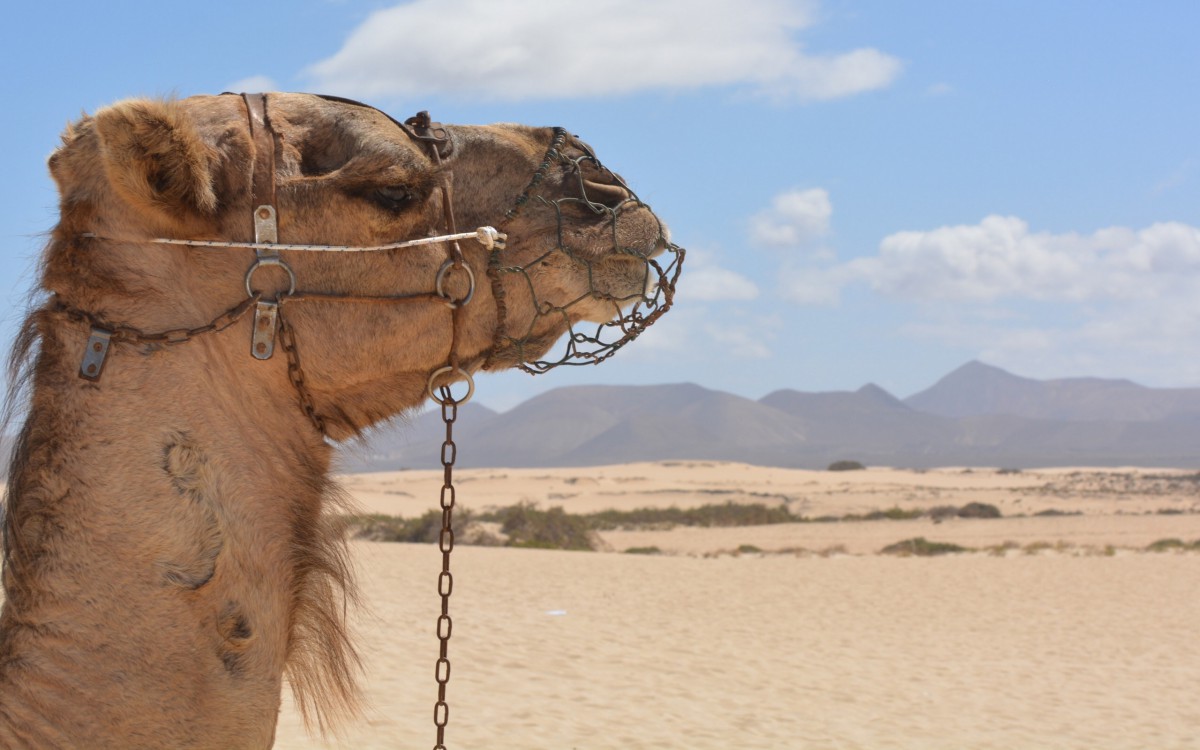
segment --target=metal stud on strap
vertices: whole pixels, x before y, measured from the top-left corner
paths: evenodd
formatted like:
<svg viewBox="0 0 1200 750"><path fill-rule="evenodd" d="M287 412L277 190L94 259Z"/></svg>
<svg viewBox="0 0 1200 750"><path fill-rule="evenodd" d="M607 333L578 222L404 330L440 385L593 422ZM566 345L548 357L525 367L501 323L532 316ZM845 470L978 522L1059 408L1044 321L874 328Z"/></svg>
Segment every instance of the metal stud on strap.
<svg viewBox="0 0 1200 750"><path fill-rule="evenodd" d="M252 340L252 356L257 359L262 360L270 359L274 352L278 318L279 303L274 301L260 301L256 304Z"/></svg>
<svg viewBox="0 0 1200 750"><path fill-rule="evenodd" d="M95 382L100 380L106 360L111 340L112 332L98 327L92 327L79 370L79 376L84 379Z"/></svg>
<svg viewBox="0 0 1200 750"><path fill-rule="evenodd" d="M269 243L273 244L278 242L277 218L276 209L270 205L260 205L254 211L255 243ZM272 255L277 254L272 250L259 249L260 258L264 252Z"/></svg>

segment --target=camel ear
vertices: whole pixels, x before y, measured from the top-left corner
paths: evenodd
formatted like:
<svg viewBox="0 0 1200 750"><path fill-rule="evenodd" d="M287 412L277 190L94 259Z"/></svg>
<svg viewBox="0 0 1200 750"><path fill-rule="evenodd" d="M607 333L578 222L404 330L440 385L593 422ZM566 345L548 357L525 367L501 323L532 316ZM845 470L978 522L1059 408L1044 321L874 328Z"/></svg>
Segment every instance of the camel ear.
<svg viewBox="0 0 1200 750"><path fill-rule="evenodd" d="M160 211L176 217L183 213L209 215L216 211L218 204L214 189L213 167L217 160L217 151L207 145L178 103L170 101L129 100L101 110L94 119L105 170L110 182L127 201L138 207Z"/></svg>

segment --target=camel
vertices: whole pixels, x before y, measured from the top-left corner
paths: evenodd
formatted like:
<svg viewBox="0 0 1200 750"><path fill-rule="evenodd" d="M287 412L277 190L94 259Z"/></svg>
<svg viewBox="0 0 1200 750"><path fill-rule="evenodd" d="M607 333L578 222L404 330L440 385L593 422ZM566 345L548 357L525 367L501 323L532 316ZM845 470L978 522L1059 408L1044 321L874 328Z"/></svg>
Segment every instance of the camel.
<svg viewBox="0 0 1200 750"><path fill-rule="evenodd" d="M447 382L535 361L577 323L605 321L646 297L649 263L671 245L660 220L566 131L517 125L437 126L417 118L402 124L372 107L332 97L279 93L257 99L229 95L121 101L69 125L48 164L60 194L60 217L41 260L40 289L13 353L25 383L24 421L10 469L4 519L3 611L0 615L0 748L266 748L272 746L285 675L306 718L321 730L355 714L361 666L345 621L355 593L340 516L347 502L330 475L333 445L423 406L439 372ZM374 248L446 233L456 223L478 237L366 252L263 251L268 243ZM536 202L551 211L519 210Z"/></svg>

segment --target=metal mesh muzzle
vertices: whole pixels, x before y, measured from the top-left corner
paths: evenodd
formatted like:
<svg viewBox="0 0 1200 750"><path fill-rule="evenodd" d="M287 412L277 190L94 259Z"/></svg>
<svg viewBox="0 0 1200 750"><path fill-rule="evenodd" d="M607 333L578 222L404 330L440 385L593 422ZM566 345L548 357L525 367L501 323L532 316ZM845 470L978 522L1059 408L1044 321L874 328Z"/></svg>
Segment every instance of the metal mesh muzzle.
<svg viewBox="0 0 1200 750"><path fill-rule="evenodd" d="M488 363L498 358L534 375L561 365L591 365L603 362L657 321L672 305L686 250L670 241L666 227L621 179L602 165L590 148L556 127L550 147L531 182L507 214L502 229L519 216L528 223L552 228L545 250L523 265L513 265L503 252L492 252L489 271L501 319ZM575 296L542 289L536 278L542 267L569 265L571 273L587 280L587 289ZM535 308L531 318L517 330L507 330L518 297ZM608 309L612 314L603 322L593 321ZM515 276L519 280L515 285L505 279Z"/></svg>

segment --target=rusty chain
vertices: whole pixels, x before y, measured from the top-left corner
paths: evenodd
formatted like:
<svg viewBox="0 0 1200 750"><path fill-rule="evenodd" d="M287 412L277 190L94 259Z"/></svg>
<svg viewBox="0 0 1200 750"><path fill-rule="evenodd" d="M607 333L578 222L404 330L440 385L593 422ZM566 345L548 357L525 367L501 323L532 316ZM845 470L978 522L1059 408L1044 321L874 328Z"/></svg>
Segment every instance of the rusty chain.
<svg viewBox="0 0 1200 750"><path fill-rule="evenodd" d="M61 313L71 322L84 323L94 328L104 329L111 334L111 340L137 345L168 346L185 343L203 335L220 332L233 325L248 313L261 298L261 294L254 294L221 314L204 325L192 328L182 328L150 333L134 327L125 325L113 325L102 320L96 315L56 299L47 308L49 312Z"/></svg>
<svg viewBox="0 0 1200 750"><path fill-rule="evenodd" d="M281 314L278 321L279 342L286 356L289 379L297 393L299 397L302 410L317 430L322 434L326 434L326 427L324 419L318 414L313 400L307 389L293 330Z"/></svg>
<svg viewBox="0 0 1200 750"><path fill-rule="evenodd" d="M442 511L442 526L439 536L439 549L442 554L442 570L438 579L438 591L441 601L441 613L438 618L436 631L439 642L439 657L436 663L435 676L438 687L438 697L434 709L434 720L436 731L436 743L433 750L446 750L445 733L449 718L449 707L446 699L450 670L448 649L453 623L449 613L449 605L453 587L453 578L450 568L450 556L454 546L453 513L456 501L456 492L453 483L453 469L456 458L457 448L453 440L453 426L457 418L457 408L460 402L452 397L449 386L441 386L439 390L442 417L446 430L446 436L441 448L441 460L444 471L444 482L441 489L440 504Z"/></svg>

